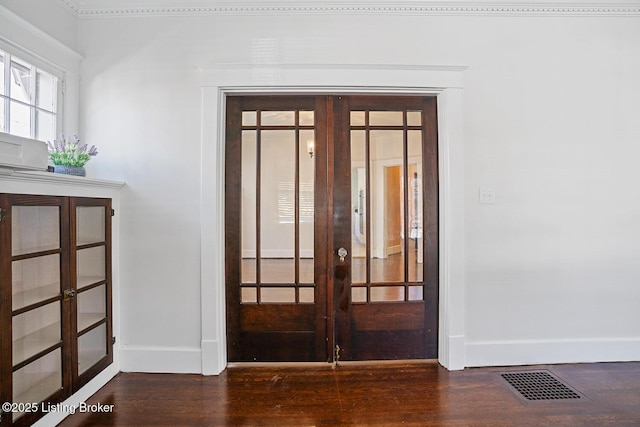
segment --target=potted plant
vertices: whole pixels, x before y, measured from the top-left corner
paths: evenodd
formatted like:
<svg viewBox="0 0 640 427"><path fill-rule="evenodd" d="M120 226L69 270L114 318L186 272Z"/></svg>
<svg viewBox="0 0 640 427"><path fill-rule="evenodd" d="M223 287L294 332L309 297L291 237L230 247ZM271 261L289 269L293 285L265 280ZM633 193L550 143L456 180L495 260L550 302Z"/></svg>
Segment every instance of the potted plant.
<svg viewBox="0 0 640 427"><path fill-rule="evenodd" d="M87 143L80 145L80 138L76 135L73 136L73 141L67 141L64 134L60 134L60 140L48 141L49 157L54 165L54 172L59 173L80 176L86 176L86 172L84 165L94 156L98 154L97 148L93 145L89 148Z"/></svg>

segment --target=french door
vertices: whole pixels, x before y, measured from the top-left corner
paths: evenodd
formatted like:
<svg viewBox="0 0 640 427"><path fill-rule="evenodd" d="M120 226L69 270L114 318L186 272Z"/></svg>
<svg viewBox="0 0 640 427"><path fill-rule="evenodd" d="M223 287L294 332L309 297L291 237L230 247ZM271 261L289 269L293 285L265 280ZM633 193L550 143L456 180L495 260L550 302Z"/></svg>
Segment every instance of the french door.
<svg viewBox="0 0 640 427"><path fill-rule="evenodd" d="M438 195L436 98L419 96L358 96L233 96L227 97L225 219L227 340L229 361L312 361L437 358L438 288Z"/></svg>

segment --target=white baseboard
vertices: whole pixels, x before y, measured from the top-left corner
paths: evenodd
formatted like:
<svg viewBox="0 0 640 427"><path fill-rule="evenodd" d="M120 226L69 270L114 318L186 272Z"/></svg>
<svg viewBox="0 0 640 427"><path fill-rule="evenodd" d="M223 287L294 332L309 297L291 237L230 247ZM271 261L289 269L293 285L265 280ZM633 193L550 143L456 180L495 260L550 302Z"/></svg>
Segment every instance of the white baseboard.
<svg viewBox="0 0 640 427"><path fill-rule="evenodd" d="M461 370L465 368L465 336L449 336L444 338L446 341L439 341L439 363L450 371L457 370Z"/></svg>
<svg viewBox="0 0 640 427"><path fill-rule="evenodd" d="M120 367L122 372L168 373L202 373L202 353L200 348L182 347L153 347L131 346L122 346L120 349Z"/></svg>
<svg viewBox="0 0 640 427"><path fill-rule="evenodd" d="M613 338L609 339L588 339L580 340L576 339L539 341L535 340L479 342L467 342L465 348L466 352L465 365L469 367L494 366L510 366L544 364L575 363L619 362L628 361L640 361L640 338Z"/></svg>
<svg viewBox="0 0 640 427"><path fill-rule="evenodd" d="M66 410L52 410L46 415L33 424L34 427L52 427L57 425L65 418L69 415L80 410L80 404L86 401L101 388L105 385L119 372L116 364L112 364L104 370L83 387L59 405L55 405L55 408L66 409ZM113 410L117 412L117 403L115 403ZM105 404L104 401L99 403Z"/></svg>

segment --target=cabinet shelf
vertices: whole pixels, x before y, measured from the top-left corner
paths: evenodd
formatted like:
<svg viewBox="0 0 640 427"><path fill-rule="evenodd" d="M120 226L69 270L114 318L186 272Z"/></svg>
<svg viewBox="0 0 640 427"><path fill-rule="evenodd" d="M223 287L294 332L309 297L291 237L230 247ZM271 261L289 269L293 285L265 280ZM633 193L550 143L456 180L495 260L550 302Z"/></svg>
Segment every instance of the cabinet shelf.
<svg viewBox="0 0 640 427"><path fill-rule="evenodd" d="M12 295L12 308L14 311L45 300L61 295L60 288L60 282L46 284L20 292L18 292ZM14 287L16 287L21 283L14 283Z"/></svg>
<svg viewBox="0 0 640 427"><path fill-rule="evenodd" d="M97 246L101 246L105 245L105 243L103 239L97 240L85 239L81 241L79 240L78 239L76 246L78 250L86 249L89 248Z"/></svg>
<svg viewBox="0 0 640 427"><path fill-rule="evenodd" d="M107 355L104 351L98 350L92 351L86 351L79 355L78 366L78 373L81 374L83 373L94 365Z"/></svg>
<svg viewBox="0 0 640 427"><path fill-rule="evenodd" d="M105 281L107 279L103 276L78 276L77 279L77 287L78 291L82 291L83 289L100 283Z"/></svg>
<svg viewBox="0 0 640 427"><path fill-rule="evenodd" d="M105 313L78 313L78 327L77 331L79 333L94 325L95 325L105 319Z"/></svg>
<svg viewBox="0 0 640 427"><path fill-rule="evenodd" d="M61 374L58 372L53 372L43 378L35 385L12 399L14 403L23 403L42 402L54 393L62 388ZM20 412L13 412L13 419L14 421L25 413Z"/></svg>
<svg viewBox="0 0 640 427"><path fill-rule="evenodd" d="M41 256L45 256L53 254L60 253L61 250L59 246L50 245L50 246L33 247L25 249L20 248L12 250L12 261L15 261L23 259L40 257Z"/></svg>
<svg viewBox="0 0 640 427"><path fill-rule="evenodd" d="M33 332L25 336L13 341L12 352L12 358L14 366L34 355L44 350L61 342L61 322L56 322Z"/></svg>

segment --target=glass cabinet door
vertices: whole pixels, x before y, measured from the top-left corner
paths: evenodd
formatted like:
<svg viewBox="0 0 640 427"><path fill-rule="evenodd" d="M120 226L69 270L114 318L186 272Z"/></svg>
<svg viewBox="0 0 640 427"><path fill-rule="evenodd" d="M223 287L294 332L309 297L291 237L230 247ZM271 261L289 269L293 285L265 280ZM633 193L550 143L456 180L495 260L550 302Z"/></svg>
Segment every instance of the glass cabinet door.
<svg viewBox="0 0 640 427"><path fill-rule="evenodd" d="M103 363L110 363L112 356L110 341L111 334L110 309L110 238L110 199L72 199L72 231L75 255L72 255L72 262L76 277L76 323L75 337L77 341L77 352L76 363L77 368L76 379L81 382L84 375L96 369L102 369Z"/></svg>
<svg viewBox="0 0 640 427"><path fill-rule="evenodd" d="M10 317L11 328L4 329L11 331L11 378L6 378L11 386L4 385L5 393L11 396L7 401L13 402L19 410L12 413L12 421L22 424L30 423L30 419L38 408L28 407L34 403L58 400L64 396L65 374L67 367L64 362L64 356L68 349L64 340L65 308L63 294L64 285L70 283L65 265L68 254L68 239L64 239L66 227L63 220L68 208L63 198L22 196L15 195L9 198L3 197L4 216L3 235L10 226L10 256L3 260L2 282L11 283L10 292L3 290L3 295L11 296L11 313L3 314L3 322Z"/></svg>

